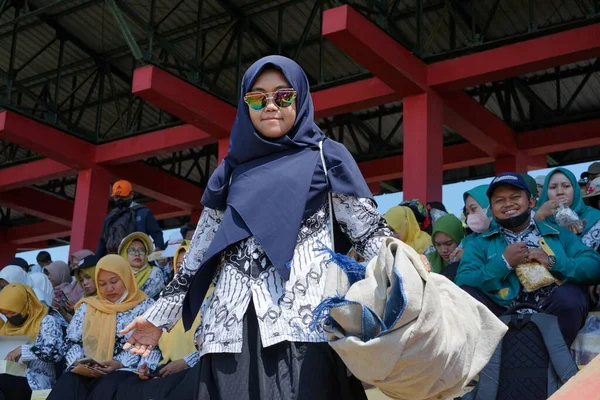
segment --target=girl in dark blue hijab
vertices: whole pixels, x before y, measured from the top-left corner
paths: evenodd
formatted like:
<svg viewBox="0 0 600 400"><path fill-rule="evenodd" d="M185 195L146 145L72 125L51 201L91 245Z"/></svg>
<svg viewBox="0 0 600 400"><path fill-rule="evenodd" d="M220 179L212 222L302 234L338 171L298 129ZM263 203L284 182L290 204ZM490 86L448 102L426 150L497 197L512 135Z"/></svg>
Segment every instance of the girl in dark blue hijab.
<svg viewBox="0 0 600 400"><path fill-rule="evenodd" d="M362 257L368 260L375 256L384 238L391 235L353 158L344 146L326 137L314 122L314 110L306 74L294 61L280 56L268 56L254 63L244 75L236 119L232 128L228 154L209 180L202 202L205 208L182 267L153 308L127 329L136 329L130 340L135 352L142 353L155 344L163 329L171 329L181 314L186 325L191 324L202 304L202 319L198 334L198 345L201 361L197 398L248 399L365 399L361 383L347 375L347 368L329 346L323 332L311 329L313 309L321 302L328 269L328 256L318 249L324 246L333 247L328 203L331 197L337 250L342 252L342 242L352 245ZM215 284L214 292L202 303L211 281Z"/></svg>

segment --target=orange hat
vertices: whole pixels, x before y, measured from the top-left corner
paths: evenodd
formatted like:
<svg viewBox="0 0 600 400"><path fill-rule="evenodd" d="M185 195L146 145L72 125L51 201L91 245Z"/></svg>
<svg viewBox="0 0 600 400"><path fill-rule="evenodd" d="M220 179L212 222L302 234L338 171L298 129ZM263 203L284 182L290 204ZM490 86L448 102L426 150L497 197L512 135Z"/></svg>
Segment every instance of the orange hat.
<svg viewBox="0 0 600 400"><path fill-rule="evenodd" d="M131 183L125 180L119 180L113 184L112 191L112 196L125 197L129 196L132 192L133 191Z"/></svg>

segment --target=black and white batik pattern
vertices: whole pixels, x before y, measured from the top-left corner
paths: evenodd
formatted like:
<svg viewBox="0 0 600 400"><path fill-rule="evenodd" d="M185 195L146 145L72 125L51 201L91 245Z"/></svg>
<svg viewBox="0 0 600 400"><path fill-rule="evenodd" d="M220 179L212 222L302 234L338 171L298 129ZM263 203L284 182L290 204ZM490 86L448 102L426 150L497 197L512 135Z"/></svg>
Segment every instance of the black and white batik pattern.
<svg viewBox="0 0 600 400"><path fill-rule="evenodd" d="M46 315L41 322L40 330L33 345L21 345L21 357L20 361L27 365L26 376L29 385L32 390L43 390L50 389L56 380L55 364L62 359L63 355L62 345L64 336L60 322L53 315Z"/></svg>
<svg viewBox="0 0 600 400"><path fill-rule="evenodd" d="M329 225L328 206L324 205L319 211L304 220L300 229L291 265L290 280L283 280L267 257L259 243L252 237L235 244L224 251L215 290L205 303L202 310L202 322L197 340L200 356L208 353L241 352L243 329L242 321L251 299L256 310L263 347L267 347L283 341L314 342L326 342L322 333L309 329L313 320L312 311L322 300L326 275L328 255L316 250L323 246L332 247ZM145 315L151 323L169 330L180 317L183 298L197 268L220 223L220 212L205 208L189 251L184 260L183 266L157 303ZM369 260L376 255L385 237L391 236L391 232L378 212L374 201L348 196L332 194L334 215L343 232L347 235L359 255Z"/></svg>
<svg viewBox="0 0 600 400"><path fill-rule="evenodd" d="M540 248L539 240L543 237L542 236L532 216L530 224L526 229L520 232L515 232L506 229L500 228L500 231L507 243L509 245L517 243L525 243L527 248ZM525 292L522 287L520 292L515 299L511 302L510 307L523 303L538 305L558 287L555 283L550 285L540 288L532 292ZM519 313L529 313L532 311L528 309L518 310ZM512 270L512 268L505 259L508 268Z"/></svg>
<svg viewBox="0 0 600 400"><path fill-rule="evenodd" d="M581 237L582 242L587 246L597 251L600 251L600 220L596 224Z"/></svg>
<svg viewBox="0 0 600 400"><path fill-rule="evenodd" d="M141 359L140 356L134 355L127 351L123 350L123 346L131 334L123 335L118 332L125 328L133 319L142 314L155 302L151 299L146 299L138 305L127 311L116 314L116 321L115 344L114 348L113 359L122 363L125 368L136 368L140 365L146 363L151 370L155 369L162 356L160 350L157 346L147 358ZM84 302L77 309L69 325L64 346L65 359L67 368L77 360L85 357L82 338L83 334L83 325L88 305ZM95 360L100 362L105 360Z"/></svg>
<svg viewBox="0 0 600 400"><path fill-rule="evenodd" d="M165 288L165 284L164 275L161 269L156 267L152 267L151 272L146 282L142 285L141 289L148 297L153 298L159 294Z"/></svg>

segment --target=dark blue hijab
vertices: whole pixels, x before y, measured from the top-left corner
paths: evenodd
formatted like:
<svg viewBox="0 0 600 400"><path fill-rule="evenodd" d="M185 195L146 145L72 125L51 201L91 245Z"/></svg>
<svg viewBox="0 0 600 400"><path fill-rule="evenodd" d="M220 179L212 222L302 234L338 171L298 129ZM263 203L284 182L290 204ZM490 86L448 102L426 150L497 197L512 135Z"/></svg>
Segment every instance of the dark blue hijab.
<svg viewBox="0 0 600 400"><path fill-rule="evenodd" d="M282 278L289 279L290 266L302 220L318 211L325 203L328 191L363 198L372 198L370 191L354 159L343 145L327 138L314 121L314 109L307 78L301 67L290 59L280 56L268 56L257 61L248 69L243 78L236 118L231 131L228 155L211 176L201 203L208 208L224 211L220 225L202 260L198 271L187 294L183 313L186 329L193 322L214 273L219 254L229 246L241 240L254 236ZM275 68L281 72L297 93L295 123L287 134L277 139L267 139L258 134L251 122L248 108L243 99L264 68ZM320 158L319 144L322 140L328 172L327 180Z"/></svg>

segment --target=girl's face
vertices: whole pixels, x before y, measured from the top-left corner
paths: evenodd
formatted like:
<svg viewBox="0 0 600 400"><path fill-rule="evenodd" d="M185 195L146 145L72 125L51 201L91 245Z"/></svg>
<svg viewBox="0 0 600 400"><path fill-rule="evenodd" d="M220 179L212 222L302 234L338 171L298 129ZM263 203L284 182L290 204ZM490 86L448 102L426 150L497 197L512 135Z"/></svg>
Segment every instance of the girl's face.
<svg viewBox="0 0 600 400"><path fill-rule="evenodd" d="M259 92L268 93L267 106L261 110L254 110L248 106L251 121L255 129L263 136L272 139L277 139L287 134L293 126L296 118L296 102L294 101L291 106L279 108L273 101L272 97L273 93L280 89L292 89L290 84L281 72L275 69L266 69L259 75L249 92Z"/></svg>
<svg viewBox="0 0 600 400"><path fill-rule="evenodd" d="M446 261L450 261L450 256L454 250L459 246L450 236L443 232L438 232L434 235L433 242L434 246L436 250L442 258Z"/></svg>
<svg viewBox="0 0 600 400"><path fill-rule="evenodd" d="M118 275L107 271L101 270L98 274L98 288L102 296L106 299L113 303L119 300L124 294L126 289L125 285Z"/></svg>
<svg viewBox="0 0 600 400"><path fill-rule="evenodd" d="M466 216L473 214L482 209L478 202L472 197L473 196L468 195L465 202L465 210Z"/></svg>
<svg viewBox="0 0 600 400"><path fill-rule="evenodd" d="M146 249L143 243L138 240L134 240L129 247L127 251L128 260L130 265L134 268L141 268L145 266L147 262L147 254Z"/></svg>
<svg viewBox="0 0 600 400"><path fill-rule="evenodd" d="M94 295L97 291L95 283L93 277L81 271L77 271L79 278L80 282L85 294L88 295Z"/></svg>
<svg viewBox="0 0 600 400"><path fill-rule="evenodd" d="M547 192L549 200L557 200L560 202L565 204L570 207L573 201L574 191L573 187L570 181L566 175L560 172L556 172L556 173L552 175L548 184L548 192Z"/></svg>

